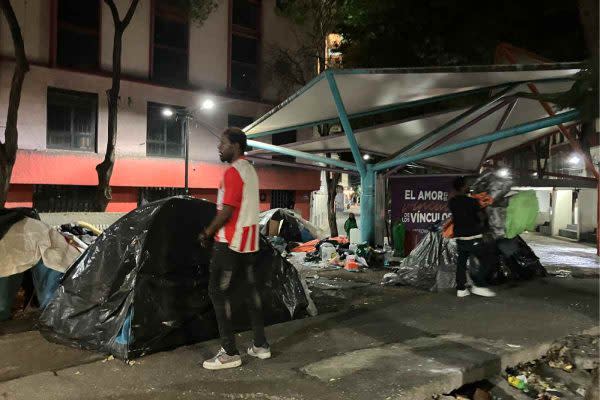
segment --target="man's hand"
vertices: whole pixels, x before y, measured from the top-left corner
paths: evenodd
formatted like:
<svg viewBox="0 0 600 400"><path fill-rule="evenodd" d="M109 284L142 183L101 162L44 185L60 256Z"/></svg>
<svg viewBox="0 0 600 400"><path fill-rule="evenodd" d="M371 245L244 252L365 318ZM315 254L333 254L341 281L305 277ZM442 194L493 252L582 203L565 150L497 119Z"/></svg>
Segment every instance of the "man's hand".
<svg viewBox="0 0 600 400"><path fill-rule="evenodd" d="M210 247L212 243L213 235L211 235L205 230L199 234L198 239L199 242L202 247L208 248Z"/></svg>

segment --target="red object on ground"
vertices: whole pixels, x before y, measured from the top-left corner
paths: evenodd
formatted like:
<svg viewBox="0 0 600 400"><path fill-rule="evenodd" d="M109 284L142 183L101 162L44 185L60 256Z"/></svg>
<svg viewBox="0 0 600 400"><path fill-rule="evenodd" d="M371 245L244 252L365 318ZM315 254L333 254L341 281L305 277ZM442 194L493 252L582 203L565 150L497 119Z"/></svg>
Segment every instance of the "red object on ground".
<svg viewBox="0 0 600 400"><path fill-rule="evenodd" d="M348 271L355 272L360 271L360 265L358 262L354 261L347 261L345 264L344 269Z"/></svg>
<svg viewBox="0 0 600 400"><path fill-rule="evenodd" d="M320 242L319 238L311 241L304 243L297 247L291 250L293 252L306 252L308 253L316 251L316 245ZM327 239L330 240L335 241L339 243L340 244L344 244L349 242L349 241L346 237L342 236L343 237L334 237Z"/></svg>

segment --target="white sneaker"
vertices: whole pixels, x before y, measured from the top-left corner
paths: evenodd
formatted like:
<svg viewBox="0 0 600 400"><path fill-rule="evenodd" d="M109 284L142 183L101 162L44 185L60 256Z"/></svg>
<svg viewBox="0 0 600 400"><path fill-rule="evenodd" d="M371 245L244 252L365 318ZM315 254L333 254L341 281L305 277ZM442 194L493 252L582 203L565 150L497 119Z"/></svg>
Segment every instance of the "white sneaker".
<svg viewBox="0 0 600 400"><path fill-rule="evenodd" d="M471 289L471 293L472 293L479 296L486 297L493 297L497 296L495 292L488 288L482 287L472 286Z"/></svg>
<svg viewBox="0 0 600 400"><path fill-rule="evenodd" d="M250 356L259 358L260 359L268 359L272 356L271 355L270 347L257 347L253 345L252 347L248 348L247 352Z"/></svg>
<svg viewBox="0 0 600 400"><path fill-rule="evenodd" d="M460 298L469 296L471 294L468 288L463 290L457 290L457 297L459 297Z"/></svg>
<svg viewBox="0 0 600 400"><path fill-rule="evenodd" d="M241 366L242 362L240 355L228 355L222 347L214 357L203 362L203 366L205 369L214 370L233 368Z"/></svg>

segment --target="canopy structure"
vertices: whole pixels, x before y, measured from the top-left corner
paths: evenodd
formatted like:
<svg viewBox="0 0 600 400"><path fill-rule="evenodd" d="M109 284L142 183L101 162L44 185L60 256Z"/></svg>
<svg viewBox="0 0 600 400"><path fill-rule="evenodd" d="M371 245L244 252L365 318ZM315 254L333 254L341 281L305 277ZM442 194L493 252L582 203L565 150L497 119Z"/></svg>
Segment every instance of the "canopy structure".
<svg viewBox="0 0 600 400"><path fill-rule="evenodd" d="M498 65L475 67L388 69L327 70L282 103L244 129L248 136L250 146L260 150L250 152L251 156L266 152L284 154L310 161L306 166L327 165L344 171L360 173L362 186L361 210L364 240L372 240L374 182L376 173L388 173L413 161L467 173L477 172L486 159L556 131L556 125L576 123L578 111L551 109L537 100L523 98L520 93L530 91L533 85L541 93L563 92L570 89L582 65L575 63L526 65ZM460 98L481 94L484 101L476 105L448 107L424 115L416 112L399 121L353 130L352 124L356 119L401 110L414 110L442 101L460 103ZM277 147L254 139L287 131L317 126L324 123L340 124L344 133ZM352 152L355 163L329 159L316 154L327 152ZM363 154L377 155L384 158L378 164L365 163Z"/></svg>

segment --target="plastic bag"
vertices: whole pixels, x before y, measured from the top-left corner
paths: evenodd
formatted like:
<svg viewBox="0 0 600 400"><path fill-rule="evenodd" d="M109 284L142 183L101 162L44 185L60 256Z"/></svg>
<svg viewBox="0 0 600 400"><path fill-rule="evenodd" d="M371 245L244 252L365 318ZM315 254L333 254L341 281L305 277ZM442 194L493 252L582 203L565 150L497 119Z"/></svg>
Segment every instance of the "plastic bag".
<svg viewBox="0 0 600 400"><path fill-rule="evenodd" d="M509 204L506 213L506 237L510 239L526 231L531 231L535 230L539 207L537 197L533 190L529 190L527 191L522 191L510 197Z"/></svg>

